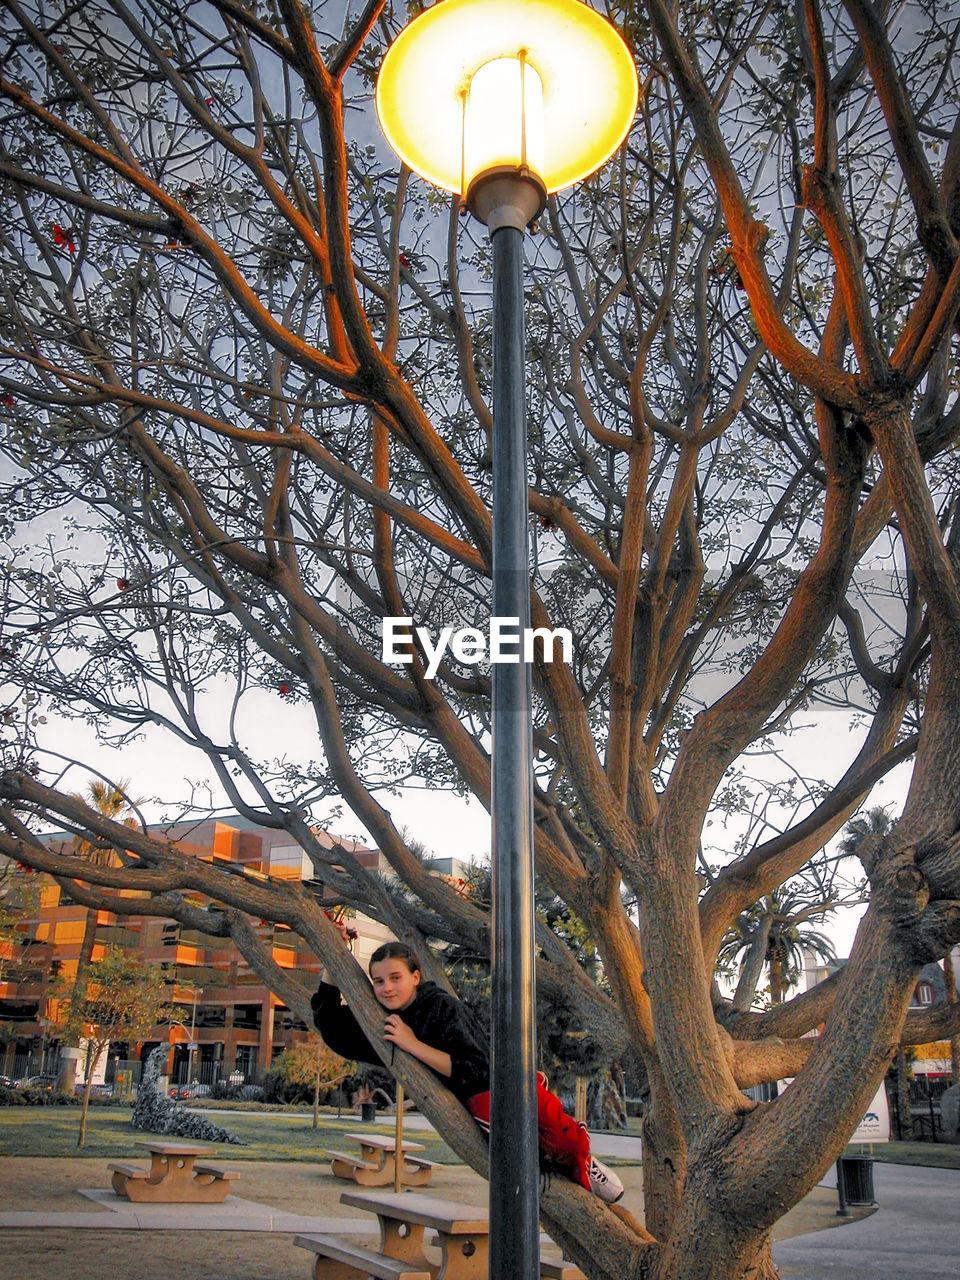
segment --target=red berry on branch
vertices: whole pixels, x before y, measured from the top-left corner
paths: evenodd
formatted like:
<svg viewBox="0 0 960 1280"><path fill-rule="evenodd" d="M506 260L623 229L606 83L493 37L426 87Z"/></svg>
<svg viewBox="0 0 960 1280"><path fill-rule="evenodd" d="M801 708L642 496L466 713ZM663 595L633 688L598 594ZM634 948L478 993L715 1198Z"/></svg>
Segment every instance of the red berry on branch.
<svg viewBox="0 0 960 1280"><path fill-rule="evenodd" d="M282 683L278 686L279 692L282 696L286 696L290 691L289 687L286 683Z"/></svg>
<svg viewBox="0 0 960 1280"><path fill-rule="evenodd" d="M72 233L69 229L65 230L59 223L53 223L53 234L54 242L57 246L62 247L66 246L71 254L75 252L75 246Z"/></svg>
<svg viewBox="0 0 960 1280"><path fill-rule="evenodd" d="M7 394L4 398L3 404L8 407L12 407L15 403L13 394Z"/></svg>
<svg viewBox="0 0 960 1280"><path fill-rule="evenodd" d="M132 585L130 581L124 577L121 577L116 580L116 587L122 592L128 590Z"/></svg>

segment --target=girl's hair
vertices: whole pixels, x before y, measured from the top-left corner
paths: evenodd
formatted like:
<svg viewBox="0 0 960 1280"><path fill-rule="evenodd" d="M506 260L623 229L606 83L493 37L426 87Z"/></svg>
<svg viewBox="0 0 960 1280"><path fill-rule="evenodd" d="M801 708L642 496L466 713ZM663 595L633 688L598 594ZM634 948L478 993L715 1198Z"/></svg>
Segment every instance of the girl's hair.
<svg viewBox="0 0 960 1280"><path fill-rule="evenodd" d="M400 941L395 940L383 944L374 951L370 958L368 971L372 970L374 964L389 959L401 959L406 963L411 973L421 971L421 966L417 954L411 947Z"/></svg>

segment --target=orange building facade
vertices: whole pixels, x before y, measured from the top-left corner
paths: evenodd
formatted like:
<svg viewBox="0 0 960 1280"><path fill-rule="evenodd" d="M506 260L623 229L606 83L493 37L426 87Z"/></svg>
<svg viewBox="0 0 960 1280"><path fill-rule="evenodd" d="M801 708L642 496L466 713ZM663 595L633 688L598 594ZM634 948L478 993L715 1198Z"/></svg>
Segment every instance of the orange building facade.
<svg viewBox="0 0 960 1280"><path fill-rule="evenodd" d="M157 1044L168 1043L167 1074L173 1084L193 1079L209 1085L221 1080L255 1083L285 1047L306 1035L307 1028L249 967L229 939L218 939L183 927L176 921L140 916L121 917L101 910L97 915L93 963L113 944L166 971L168 984L167 1001L178 1006L183 1026L158 1026L142 1044L112 1044L107 1061L99 1064L96 1077L111 1082L118 1068L136 1067ZM11 868L11 889L26 892L26 905L17 916L14 937L0 942L0 1074L15 1078L58 1070L60 1046L49 1018L51 985L75 975L88 915L88 909L72 901L48 876ZM257 827L241 818L233 817L164 829L182 850L208 862L223 862L276 879L309 880L313 873L308 859L287 833ZM293 971L309 992L315 988L322 965L318 958L285 926L264 923L257 930L279 966ZM379 924L362 916L351 922L361 935L354 945L361 961L388 935ZM345 844L369 868L379 867L379 852L321 834L319 838L329 847ZM86 1073L81 1061L78 1080Z"/></svg>

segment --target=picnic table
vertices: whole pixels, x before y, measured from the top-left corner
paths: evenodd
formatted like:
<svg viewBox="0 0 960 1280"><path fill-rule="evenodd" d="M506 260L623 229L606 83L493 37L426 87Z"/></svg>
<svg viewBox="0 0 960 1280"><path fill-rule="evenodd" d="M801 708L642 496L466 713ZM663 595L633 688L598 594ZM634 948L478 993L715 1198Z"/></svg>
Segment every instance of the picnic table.
<svg viewBox="0 0 960 1280"><path fill-rule="evenodd" d="M332 1236L296 1236L294 1243L315 1252L314 1280L333 1280L349 1273L343 1267L382 1280L488 1280L489 1213L487 1207L448 1201L409 1192L399 1194L348 1192L341 1194L340 1204L376 1213L380 1228L379 1254ZM541 1260L542 1280L584 1280L583 1273L573 1265L562 1261ZM429 1242L439 1244L441 1257L439 1267L424 1254L424 1234L428 1228L436 1234Z"/></svg>
<svg viewBox="0 0 960 1280"><path fill-rule="evenodd" d="M397 1150L395 1138L364 1133L349 1133L344 1136L359 1143L360 1153L358 1157L341 1151L327 1150L332 1162L333 1176L353 1181L362 1186L385 1186L395 1184ZM415 1142L401 1141L402 1164L400 1169L401 1183L413 1186L423 1186L429 1183L433 1167L433 1163L412 1154L426 1149L423 1145Z"/></svg>
<svg viewBox="0 0 960 1280"><path fill-rule="evenodd" d="M231 1181L240 1175L198 1160L216 1153L213 1147L148 1139L137 1144L149 1150L151 1160L149 1169L127 1162L113 1162L108 1165L114 1192L135 1202L148 1203L222 1203L229 1192Z"/></svg>

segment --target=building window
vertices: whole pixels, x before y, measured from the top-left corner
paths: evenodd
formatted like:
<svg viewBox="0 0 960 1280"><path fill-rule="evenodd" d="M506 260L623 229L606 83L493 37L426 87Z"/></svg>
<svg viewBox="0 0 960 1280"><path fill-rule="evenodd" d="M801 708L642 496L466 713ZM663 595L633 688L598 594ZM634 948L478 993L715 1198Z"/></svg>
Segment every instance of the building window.
<svg viewBox="0 0 960 1280"><path fill-rule="evenodd" d="M924 981L919 983L916 990L916 1000L921 1005L931 1005L933 1002L933 990L932 985L928 982Z"/></svg>

